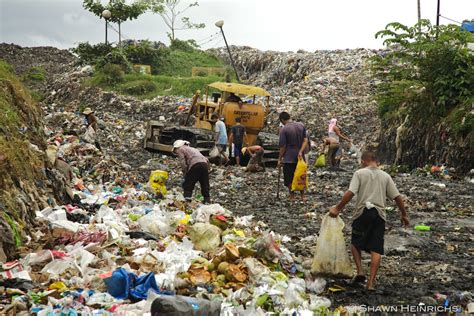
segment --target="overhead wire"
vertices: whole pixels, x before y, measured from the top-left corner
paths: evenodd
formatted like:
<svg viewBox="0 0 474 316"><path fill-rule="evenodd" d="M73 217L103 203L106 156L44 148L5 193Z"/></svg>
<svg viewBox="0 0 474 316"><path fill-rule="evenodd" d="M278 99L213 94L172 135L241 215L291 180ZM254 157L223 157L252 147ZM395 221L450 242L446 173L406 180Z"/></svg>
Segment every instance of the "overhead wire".
<svg viewBox="0 0 474 316"><path fill-rule="evenodd" d="M214 37L209 40L203 43L199 44L199 46L202 46L210 43L216 40L218 40L218 37Z"/></svg>
<svg viewBox="0 0 474 316"><path fill-rule="evenodd" d="M206 42L205 41L210 39L211 38L216 36L219 32L217 32L215 33L210 35L200 40L195 41L198 43Z"/></svg>
<svg viewBox="0 0 474 316"><path fill-rule="evenodd" d="M439 16L445 19L458 24L461 25L462 25L462 23L458 21L451 19L440 14Z"/></svg>
<svg viewBox="0 0 474 316"><path fill-rule="evenodd" d="M122 40L126 40L131 39L122 32L120 32L114 27L109 23L107 24L108 28L109 28L115 32L120 36Z"/></svg>

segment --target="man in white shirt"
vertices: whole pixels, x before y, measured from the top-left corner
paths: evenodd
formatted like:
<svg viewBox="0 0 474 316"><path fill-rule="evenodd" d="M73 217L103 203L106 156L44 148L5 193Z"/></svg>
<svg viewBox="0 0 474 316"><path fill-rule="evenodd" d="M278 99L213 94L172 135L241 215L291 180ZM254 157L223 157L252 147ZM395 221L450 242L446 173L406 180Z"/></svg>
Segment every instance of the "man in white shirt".
<svg viewBox="0 0 474 316"><path fill-rule="evenodd" d="M221 163L223 160L226 165L228 161L229 160L226 154L227 145L228 141L226 126L224 122L222 120L218 119L218 114L214 113L211 117L212 122L214 122L215 126L214 130L216 134L215 140L217 148L218 148L220 157L221 159Z"/></svg>
<svg viewBox="0 0 474 316"><path fill-rule="evenodd" d="M351 250L357 267L357 275L354 280L356 282L365 282L365 276L362 271L361 256L361 250L371 253L371 259L370 276L366 286L368 290L373 290L377 272L381 261L381 256L384 252L384 236L386 216L385 211L385 202L387 197L395 201L401 212L401 221L403 225L408 226L409 222L403 200L392 179L387 173L379 169L377 163L376 158L374 153L366 151L362 154L361 161L364 168L357 170L354 174L348 191L346 191L340 202L335 206L330 209L330 216L337 217L344 207L352 198L355 194L357 196L356 209L353 217L351 242L352 246Z"/></svg>

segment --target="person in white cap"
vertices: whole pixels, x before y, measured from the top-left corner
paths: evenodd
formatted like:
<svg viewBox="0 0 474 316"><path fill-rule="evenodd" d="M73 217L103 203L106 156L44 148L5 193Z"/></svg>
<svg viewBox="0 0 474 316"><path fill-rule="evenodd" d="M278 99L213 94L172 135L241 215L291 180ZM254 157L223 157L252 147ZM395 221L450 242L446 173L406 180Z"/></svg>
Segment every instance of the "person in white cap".
<svg viewBox="0 0 474 316"><path fill-rule="evenodd" d="M204 198L204 203L210 203L209 184L209 160L201 154L197 149L189 146L189 142L182 140L176 140L173 145L173 151L178 157L184 176L184 180L182 185L185 199L189 201L191 200L196 182L199 182L201 187L201 193Z"/></svg>

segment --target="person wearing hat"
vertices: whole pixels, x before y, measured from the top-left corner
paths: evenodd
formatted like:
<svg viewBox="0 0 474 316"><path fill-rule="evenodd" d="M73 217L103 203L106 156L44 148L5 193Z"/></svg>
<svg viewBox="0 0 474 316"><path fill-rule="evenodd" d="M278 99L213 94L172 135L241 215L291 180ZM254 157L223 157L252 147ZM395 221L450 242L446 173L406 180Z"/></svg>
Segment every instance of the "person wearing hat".
<svg viewBox="0 0 474 316"><path fill-rule="evenodd" d="M98 127L98 123L97 119L94 114L94 110L93 112L90 107L86 107L82 113L85 115L85 120L88 131L86 134L89 134L89 137L92 137L94 141L95 146L101 151L101 147L99 142L97 138ZM92 129L93 131L92 133L88 130Z"/></svg>
<svg viewBox="0 0 474 316"><path fill-rule="evenodd" d="M251 156L251 157L247 166L246 171L256 171L265 170L265 165L262 159L264 154L264 148L258 145L253 145L255 146L244 147L241 151L243 156L247 155Z"/></svg>
<svg viewBox="0 0 474 316"><path fill-rule="evenodd" d="M209 184L209 160L201 154L197 149L189 146L189 142L182 140L176 140L173 145L173 151L178 157L184 177L183 186L184 196L186 200L190 201L193 193L196 182L199 182L201 187L201 193L204 198L204 203L210 203Z"/></svg>
<svg viewBox="0 0 474 316"><path fill-rule="evenodd" d="M90 107L88 107L84 109L83 113L85 116L86 123L87 127L91 126L94 130L96 132L97 132L98 126L97 119L94 115L94 111L92 111Z"/></svg>

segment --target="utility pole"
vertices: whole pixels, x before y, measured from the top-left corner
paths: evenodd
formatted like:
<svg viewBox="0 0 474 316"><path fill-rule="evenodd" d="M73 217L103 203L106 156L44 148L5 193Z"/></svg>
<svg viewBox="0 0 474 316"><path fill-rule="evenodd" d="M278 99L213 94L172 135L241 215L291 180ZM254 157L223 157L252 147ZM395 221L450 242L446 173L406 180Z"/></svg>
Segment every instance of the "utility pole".
<svg viewBox="0 0 474 316"><path fill-rule="evenodd" d="M437 9L436 26L436 39L438 38L439 30L439 26L440 10L440 0L438 0L437 3Z"/></svg>
<svg viewBox="0 0 474 316"><path fill-rule="evenodd" d="M420 23L421 19L421 0L417 0L418 17L418 23ZM421 25L419 25L419 33L421 33Z"/></svg>
<svg viewBox="0 0 474 316"><path fill-rule="evenodd" d="M437 13L436 20L436 24L437 28L439 26L440 10L440 0L438 0L437 3Z"/></svg>
<svg viewBox="0 0 474 316"><path fill-rule="evenodd" d="M102 17L104 18L105 22L105 44L108 44L108 35L107 37L108 29L108 20L111 16L111 12L107 9L102 12Z"/></svg>
<svg viewBox="0 0 474 316"><path fill-rule="evenodd" d="M214 24L220 29L228 51L231 63L235 72L237 81L240 82L240 80L233 58L229 47L223 30L223 26L224 22L223 21L219 21Z"/></svg>

